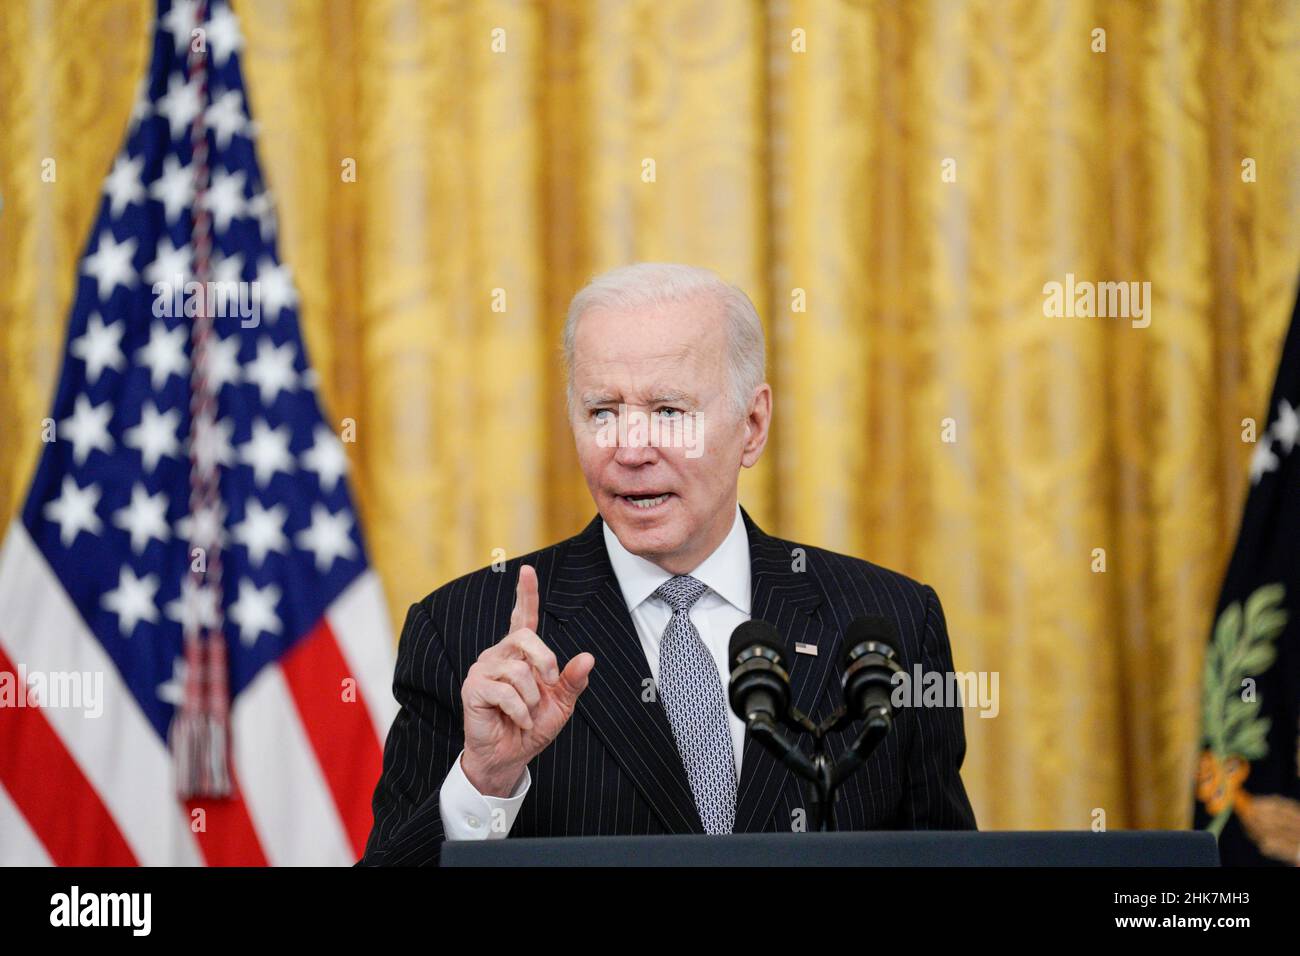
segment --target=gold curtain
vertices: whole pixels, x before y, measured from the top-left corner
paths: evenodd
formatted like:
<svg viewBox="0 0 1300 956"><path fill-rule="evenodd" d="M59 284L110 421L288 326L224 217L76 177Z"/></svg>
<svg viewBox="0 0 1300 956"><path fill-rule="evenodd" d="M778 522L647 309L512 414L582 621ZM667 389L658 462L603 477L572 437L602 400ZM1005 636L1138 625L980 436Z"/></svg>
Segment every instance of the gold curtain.
<svg viewBox="0 0 1300 956"><path fill-rule="evenodd" d="M999 672L1000 714L989 720L967 710L967 785L983 828L1087 828L1102 809L1107 827L1185 826L1189 818L1202 649L1247 481L1242 418L1263 416L1300 261L1300 8L1295 2L723 2L443 3L408 0L236 0L261 159L279 202L282 254L297 275L305 329L332 420L354 419L357 441L348 447L369 546L399 623L408 604L455 575L574 533L593 514L565 425L557 341L566 301L590 274L627 261L665 259L709 265L750 291L767 324L777 414L766 458L742 479L742 501L769 532L870 558L933 584L944 601L958 669ZM2 0L0 43L0 504L20 507L55 379L76 265L144 65L152 0ZM1151 321L1044 317L1044 283L1078 279L1151 282ZM56 160L57 181L42 181L43 159Z"/></svg>

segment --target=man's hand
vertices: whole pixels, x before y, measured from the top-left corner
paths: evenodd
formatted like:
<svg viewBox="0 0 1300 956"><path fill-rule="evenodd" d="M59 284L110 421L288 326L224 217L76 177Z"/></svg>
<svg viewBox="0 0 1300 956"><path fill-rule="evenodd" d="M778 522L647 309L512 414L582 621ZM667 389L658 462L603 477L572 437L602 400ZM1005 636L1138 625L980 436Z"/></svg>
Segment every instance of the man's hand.
<svg viewBox="0 0 1300 956"><path fill-rule="evenodd" d="M482 653L470 670L462 686L465 743L462 767L468 780L483 795L508 797L517 785L528 762L552 742L573 713L578 696L584 691L596 659L586 652L571 659L561 674L554 654L536 634L539 604L537 575L533 566L520 567L515 604L511 617L509 635Z"/></svg>

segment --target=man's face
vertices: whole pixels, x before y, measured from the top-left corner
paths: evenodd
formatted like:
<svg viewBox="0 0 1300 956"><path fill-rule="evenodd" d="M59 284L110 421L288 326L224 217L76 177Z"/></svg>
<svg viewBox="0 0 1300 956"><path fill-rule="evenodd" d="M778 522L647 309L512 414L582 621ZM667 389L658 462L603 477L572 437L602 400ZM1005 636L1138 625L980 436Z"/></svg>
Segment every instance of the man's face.
<svg viewBox="0 0 1300 956"><path fill-rule="evenodd" d="M739 468L752 466L762 452L770 409L770 388L759 388L758 413L738 417L730 403L731 385L727 362L729 343L722 309L708 296L683 303L631 312L587 311L578 322L573 355L574 410L571 422L581 467L600 514L627 549L675 574L689 573L720 544L734 520ZM627 433L618 435L621 415Z"/></svg>

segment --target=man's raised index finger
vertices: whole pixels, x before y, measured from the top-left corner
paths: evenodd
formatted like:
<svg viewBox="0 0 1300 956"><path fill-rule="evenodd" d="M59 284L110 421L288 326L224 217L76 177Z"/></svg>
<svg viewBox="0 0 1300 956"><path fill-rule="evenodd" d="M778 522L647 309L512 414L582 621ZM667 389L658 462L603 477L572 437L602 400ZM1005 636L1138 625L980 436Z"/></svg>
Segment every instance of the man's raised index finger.
<svg viewBox="0 0 1300 956"><path fill-rule="evenodd" d="M538 583L535 569L528 565L521 565L516 592L516 598L511 617L511 632L524 628L535 631L537 627L539 606Z"/></svg>

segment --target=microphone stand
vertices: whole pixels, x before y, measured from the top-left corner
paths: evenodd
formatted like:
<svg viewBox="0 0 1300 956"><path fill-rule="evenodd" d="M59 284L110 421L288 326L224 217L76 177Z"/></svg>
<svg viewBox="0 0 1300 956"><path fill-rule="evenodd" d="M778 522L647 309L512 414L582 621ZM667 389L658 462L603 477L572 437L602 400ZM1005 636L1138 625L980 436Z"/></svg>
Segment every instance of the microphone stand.
<svg viewBox="0 0 1300 956"><path fill-rule="evenodd" d="M811 829L821 832L835 831L834 798L839 786L862 766L887 733L891 722L891 716L887 707L872 707L866 716L864 727L847 752L833 762L826 750L827 736L854 722L845 707L839 707L820 724L816 724L792 705L785 721L796 729L809 733L813 740L813 754L811 758L800 750L781 733L775 720L763 713L753 714L748 722L751 735L784 764L811 784L806 790Z"/></svg>

